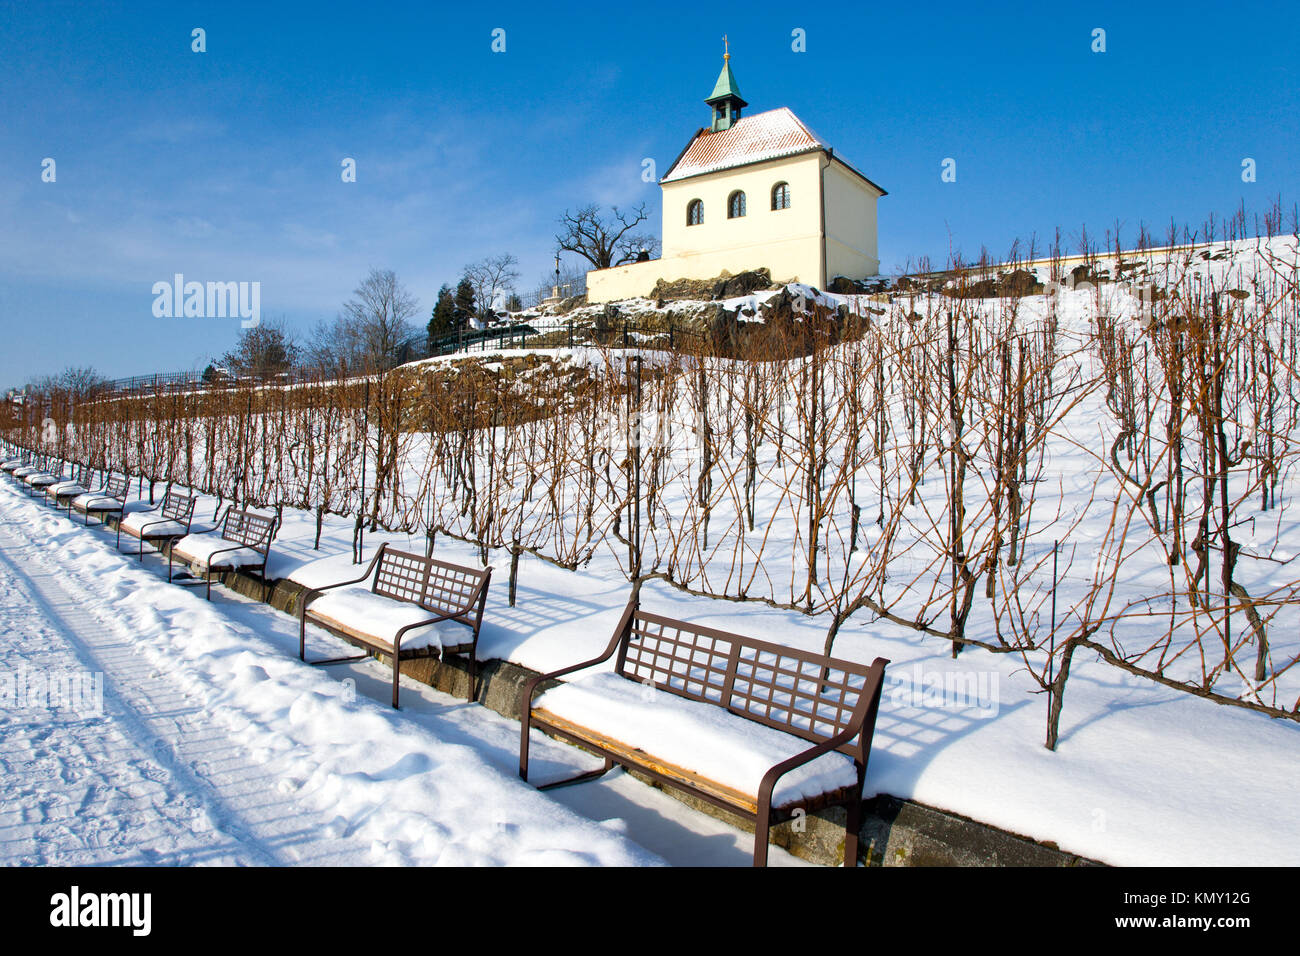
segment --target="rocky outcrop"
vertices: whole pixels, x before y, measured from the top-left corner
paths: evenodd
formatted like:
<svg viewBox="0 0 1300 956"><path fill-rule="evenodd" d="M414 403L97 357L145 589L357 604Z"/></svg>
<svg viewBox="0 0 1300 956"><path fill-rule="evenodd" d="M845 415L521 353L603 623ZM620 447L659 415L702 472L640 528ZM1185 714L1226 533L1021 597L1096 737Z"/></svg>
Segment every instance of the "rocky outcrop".
<svg viewBox="0 0 1300 956"><path fill-rule="evenodd" d="M694 300L714 300L742 296L770 288L772 284L769 270L764 268L742 272L733 275L724 270L719 276L708 279L680 279L669 281L659 279L649 297L661 307L665 301L689 299Z"/></svg>

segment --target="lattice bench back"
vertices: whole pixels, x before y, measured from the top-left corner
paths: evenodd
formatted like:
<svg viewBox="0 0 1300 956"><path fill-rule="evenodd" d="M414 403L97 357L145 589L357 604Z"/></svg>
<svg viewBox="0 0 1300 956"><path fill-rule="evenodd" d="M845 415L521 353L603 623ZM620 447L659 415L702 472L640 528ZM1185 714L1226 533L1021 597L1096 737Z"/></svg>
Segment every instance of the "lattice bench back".
<svg viewBox="0 0 1300 956"><path fill-rule="evenodd" d="M128 478L124 475L119 477L115 477L110 474L106 480L103 495L109 497L124 500L127 494L129 483Z"/></svg>
<svg viewBox="0 0 1300 956"><path fill-rule="evenodd" d="M878 689L870 667L710 628L638 610L630 617L619 648L616 670L621 676L641 683L652 682L657 689L685 698L713 704L741 716L792 734L814 743L833 737L849 726L860 704L867 707ZM861 739L854 739L836 749L866 762Z"/></svg>
<svg viewBox="0 0 1300 956"><path fill-rule="evenodd" d="M168 491L164 499L161 510L162 517L173 520L188 523L193 511L195 503L195 497L182 494L176 491Z"/></svg>
<svg viewBox="0 0 1300 956"><path fill-rule="evenodd" d="M269 550L276 523L274 518L260 515L247 510L228 508L221 531L221 537L229 541L242 545L258 552L265 556Z"/></svg>
<svg viewBox="0 0 1300 956"><path fill-rule="evenodd" d="M378 562L372 589L374 593L419 605L436 613L451 615L471 625L476 623L474 617L481 608L480 595L489 571L468 568L415 554L389 549L386 544Z"/></svg>

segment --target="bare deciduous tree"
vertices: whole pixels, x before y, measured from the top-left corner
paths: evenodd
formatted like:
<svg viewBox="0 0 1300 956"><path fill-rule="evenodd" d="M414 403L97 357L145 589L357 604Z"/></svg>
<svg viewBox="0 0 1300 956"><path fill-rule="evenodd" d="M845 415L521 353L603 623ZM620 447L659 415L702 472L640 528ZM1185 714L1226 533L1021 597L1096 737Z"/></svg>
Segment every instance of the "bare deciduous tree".
<svg viewBox="0 0 1300 956"><path fill-rule="evenodd" d="M621 213L617 206L612 207L612 217L602 216L599 206L594 204L582 207L573 213L566 211L560 221L564 231L555 237L560 249L576 253L588 261L598 270L635 261L643 250L652 257L657 255L660 247L659 240L648 234L632 232L636 227L650 217L643 202L629 213Z"/></svg>
<svg viewBox="0 0 1300 956"><path fill-rule="evenodd" d="M402 285L392 270L372 269L369 274L353 292L353 298L346 302L338 319L331 325L318 330L313 345L317 357L334 357L334 365L353 370L380 371L390 368L400 361L404 344L416 333L411 321L418 311L418 299Z"/></svg>
<svg viewBox="0 0 1300 956"><path fill-rule="evenodd" d="M486 321L494 310L498 297L504 299L506 295L514 290L514 283L520 277L515 267L518 261L511 253L487 257L480 261L465 266L464 273L474 290L475 310L480 319Z"/></svg>

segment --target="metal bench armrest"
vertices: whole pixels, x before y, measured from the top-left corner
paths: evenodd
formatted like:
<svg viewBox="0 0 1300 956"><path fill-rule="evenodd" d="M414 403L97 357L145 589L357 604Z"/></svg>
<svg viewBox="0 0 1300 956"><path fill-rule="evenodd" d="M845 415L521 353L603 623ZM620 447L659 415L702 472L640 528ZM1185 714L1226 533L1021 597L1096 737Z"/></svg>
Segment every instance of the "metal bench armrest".
<svg viewBox="0 0 1300 956"><path fill-rule="evenodd" d="M386 543L381 545L379 549L367 565L365 572L357 578L311 588L305 589L299 602L299 617L304 619L309 604L321 595L324 591L353 584L359 583L369 578L375 566L387 547Z"/></svg>
<svg viewBox="0 0 1300 956"><path fill-rule="evenodd" d="M626 634L632 618L637 608L636 598L632 598L628 602L614 635L605 649L598 657L540 675L530 680L525 686L521 696L521 717L527 727L534 694L538 685L545 681L555 679L603 663L612 657Z"/></svg>
<svg viewBox="0 0 1300 956"><path fill-rule="evenodd" d="M405 625L398 630L394 636L393 645L394 654L400 653L401 640L408 631L427 626L458 617L461 612L443 614L424 620L415 622Z"/></svg>
<svg viewBox="0 0 1300 956"><path fill-rule="evenodd" d="M861 720L855 720L852 724L835 736L822 741L807 749L771 767L763 777L758 790L758 805L760 814L771 807L771 798L778 780L788 772L840 747L850 741L861 732Z"/></svg>

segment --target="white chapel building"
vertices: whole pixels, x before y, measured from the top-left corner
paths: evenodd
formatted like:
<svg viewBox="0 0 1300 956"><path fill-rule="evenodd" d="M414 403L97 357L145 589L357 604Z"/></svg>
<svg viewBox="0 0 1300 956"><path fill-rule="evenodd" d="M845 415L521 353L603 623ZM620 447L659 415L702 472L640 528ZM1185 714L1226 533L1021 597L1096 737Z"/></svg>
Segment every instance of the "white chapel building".
<svg viewBox="0 0 1300 956"><path fill-rule="evenodd" d="M712 94L704 101L714 110L711 127L699 129L662 178L662 258L587 272L588 301L601 302L648 295L658 280L701 279L766 267L774 281L797 281L823 288L835 277L862 278L878 274L877 200L887 193L841 157L786 107L742 117L745 106L727 56Z"/></svg>

